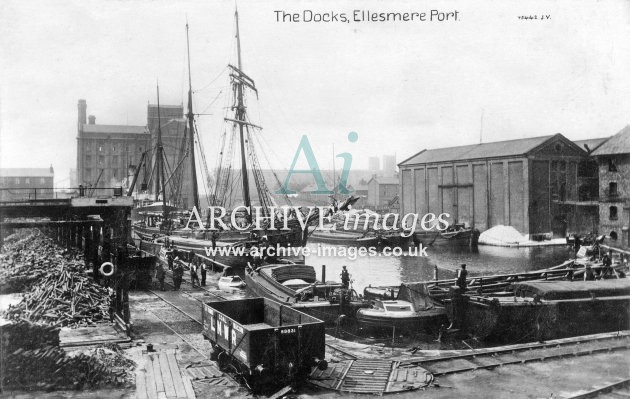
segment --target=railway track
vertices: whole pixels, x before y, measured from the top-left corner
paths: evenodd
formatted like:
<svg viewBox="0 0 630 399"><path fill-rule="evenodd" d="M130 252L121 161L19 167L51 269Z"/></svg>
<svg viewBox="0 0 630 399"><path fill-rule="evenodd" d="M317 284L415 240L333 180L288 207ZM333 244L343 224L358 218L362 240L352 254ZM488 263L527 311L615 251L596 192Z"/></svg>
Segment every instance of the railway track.
<svg viewBox="0 0 630 399"><path fill-rule="evenodd" d="M202 365L185 369L193 379L200 380L207 384L221 386L240 386L239 382L231 374L221 372L209 358L212 348L209 342L203 339L202 334L202 324L200 318L200 311L195 314L188 308L167 297L164 292L152 290L147 290L163 303L167 305L166 307L158 307L151 310L153 314L166 328L185 342L196 352L202 356L205 360Z"/></svg>
<svg viewBox="0 0 630 399"><path fill-rule="evenodd" d="M492 369L503 366L558 359L569 357L580 356L630 349L630 331L617 334L600 334L593 336L580 337L555 341L547 343L535 343L509 347L491 348L473 351L469 353L426 358L417 360L413 359L401 362L401 367L421 366L436 376L469 372L482 369Z"/></svg>
<svg viewBox="0 0 630 399"><path fill-rule="evenodd" d="M624 379L619 381L598 386L587 391L564 398L567 399L579 399L596 398L600 397L605 398L630 398L630 379Z"/></svg>

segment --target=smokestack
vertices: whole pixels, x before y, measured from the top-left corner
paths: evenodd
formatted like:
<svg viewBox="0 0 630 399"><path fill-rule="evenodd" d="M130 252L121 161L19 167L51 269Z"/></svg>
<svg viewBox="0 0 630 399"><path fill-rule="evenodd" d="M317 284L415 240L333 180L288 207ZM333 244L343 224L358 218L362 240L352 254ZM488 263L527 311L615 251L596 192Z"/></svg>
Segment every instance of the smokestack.
<svg viewBox="0 0 630 399"><path fill-rule="evenodd" d="M78 104L78 123L79 125L86 124L86 117L87 107L86 100L84 99L79 99Z"/></svg>
<svg viewBox="0 0 630 399"><path fill-rule="evenodd" d="M89 115L88 120L90 125L94 125L95 123L95 119L96 119L94 115Z"/></svg>

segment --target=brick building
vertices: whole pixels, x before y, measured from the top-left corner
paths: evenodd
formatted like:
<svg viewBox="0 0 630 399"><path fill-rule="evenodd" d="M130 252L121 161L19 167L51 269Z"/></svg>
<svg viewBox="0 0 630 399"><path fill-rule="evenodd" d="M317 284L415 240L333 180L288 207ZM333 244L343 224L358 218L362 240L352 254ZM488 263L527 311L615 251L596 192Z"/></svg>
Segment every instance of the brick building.
<svg viewBox="0 0 630 399"><path fill-rule="evenodd" d="M531 235L552 233L556 236L563 236L568 232L590 232L597 223L597 206L575 206L579 202L578 191L579 187L578 170L581 164L587 160L587 152L560 134L546 136L438 149L424 150L400 163L401 179L401 213L447 213L451 215L449 222L466 223L482 231L497 225L511 225L523 234Z"/></svg>
<svg viewBox="0 0 630 399"><path fill-rule="evenodd" d="M94 116L87 116L87 105L85 100L78 101L77 170L76 168L77 183L87 187L108 188L122 186L126 188L130 183L133 174L137 168L143 153L146 152L145 163L140 169L136 189L136 193L143 182L147 183L147 192L154 193L156 175L151 173L155 162L155 150L157 142L158 118L157 105L147 104L147 125L107 125L97 124ZM188 163L180 161L187 151L185 138L186 128L186 120L183 116L183 105L160 105L160 115L163 146L166 157L165 178L169 180L167 193L168 201L186 208L192 206L190 175L190 168Z"/></svg>
<svg viewBox="0 0 630 399"><path fill-rule="evenodd" d="M86 187L106 188L121 186L128 173L129 167L137 165L143 152L150 150L151 138L146 126L114 125L101 125L95 123L96 118L91 115L87 118L87 105L85 100L79 100L78 105L77 165L77 183Z"/></svg>
<svg viewBox="0 0 630 399"><path fill-rule="evenodd" d="M399 179L396 177L380 177L374 176L368 181L367 206L371 208L379 210L389 208L390 206L390 202L399 194Z"/></svg>
<svg viewBox="0 0 630 399"><path fill-rule="evenodd" d="M54 170L52 166L49 168L0 168L0 201L21 200L27 199L50 198L54 198Z"/></svg>
<svg viewBox="0 0 630 399"><path fill-rule="evenodd" d="M597 160L599 175L599 233L608 235L612 246L630 249L630 239L628 231L630 224L630 126L627 126L592 152L592 156Z"/></svg>

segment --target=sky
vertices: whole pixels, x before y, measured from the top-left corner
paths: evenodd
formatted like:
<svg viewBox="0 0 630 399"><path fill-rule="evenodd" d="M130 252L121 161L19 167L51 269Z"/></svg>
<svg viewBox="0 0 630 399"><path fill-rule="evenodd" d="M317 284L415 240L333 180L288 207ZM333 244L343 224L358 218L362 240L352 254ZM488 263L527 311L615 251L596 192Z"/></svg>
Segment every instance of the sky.
<svg viewBox="0 0 630 399"><path fill-rule="evenodd" d="M307 135L322 169L332 165L332 151L352 153L354 168L366 168L369 155L396 154L398 162L424 149L563 133L572 140L611 136L630 122L630 1L392 1L238 0L244 71L255 80L260 99L250 96L250 119L264 128L259 134L271 165L275 169L289 168L301 137ZM235 63L234 1L161 1L157 0L95 1L4 0L0 6L0 167L55 167L57 186L68 185L69 169L76 166L77 102L80 97L87 100L88 114L96 115L96 123L146 125L146 103L155 103L158 80L162 104L185 104L187 85L185 21L190 25L191 69L196 113L204 113L197 120L208 163L214 165L228 93L227 63ZM378 12L457 12L457 21L369 22L278 22L276 10L303 15L305 11L352 15L354 9ZM359 139L353 144L347 138L350 131L357 132ZM538 15L536 21L517 17Z"/></svg>

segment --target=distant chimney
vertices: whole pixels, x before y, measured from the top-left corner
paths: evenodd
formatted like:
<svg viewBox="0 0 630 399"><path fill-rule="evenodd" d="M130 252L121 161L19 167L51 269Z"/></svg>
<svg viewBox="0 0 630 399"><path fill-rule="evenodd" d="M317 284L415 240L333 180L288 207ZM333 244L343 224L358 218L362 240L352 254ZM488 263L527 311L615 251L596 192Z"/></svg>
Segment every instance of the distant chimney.
<svg viewBox="0 0 630 399"><path fill-rule="evenodd" d="M86 124L86 117L87 107L86 100L84 99L79 99L78 104L78 123L79 125Z"/></svg>
<svg viewBox="0 0 630 399"><path fill-rule="evenodd" d="M51 174L54 174L54 170L52 165L51 163L49 170Z"/></svg>
<svg viewBox="0 0 630 399"><path fill-rule="evenodd" d="M88 120L90 125L94 125L95 123L95 119L96 119L94 115L89 115Z"/></svg>

